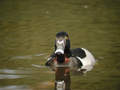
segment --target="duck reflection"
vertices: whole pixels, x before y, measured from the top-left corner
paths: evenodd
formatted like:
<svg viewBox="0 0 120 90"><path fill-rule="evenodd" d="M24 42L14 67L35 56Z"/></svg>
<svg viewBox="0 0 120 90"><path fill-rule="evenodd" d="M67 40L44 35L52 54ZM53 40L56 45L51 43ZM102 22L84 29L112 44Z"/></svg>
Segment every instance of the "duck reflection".
<svg viewBox="0 0 120 90"><path fill-rule="evenodd" d="M56 68L55 79L55 90L71 90L70 87L71 83L70 74L70 69L67 67L58 67Z"/></svg>

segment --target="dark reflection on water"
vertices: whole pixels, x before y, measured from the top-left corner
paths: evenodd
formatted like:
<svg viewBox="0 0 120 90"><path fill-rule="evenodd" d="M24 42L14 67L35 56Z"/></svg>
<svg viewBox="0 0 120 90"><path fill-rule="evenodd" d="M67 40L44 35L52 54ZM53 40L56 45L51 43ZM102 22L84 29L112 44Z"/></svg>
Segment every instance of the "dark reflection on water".
<svg viewBox="0 0 120 90"><path fill-rule="evenodd" d="M70 71L69 68L65 68L65 67L58 67L58 68L56 68L56 73L55 73L55 90L59 90L59 89L56 88L60 88L62 87L66 89L60 89L60 90L71 90L70 85L71 85ZM58 85L60 81L61 82L61 84L64 84L64 85ZM62 82L63 82L63 83ZM64 85L65 85L65 86Z"/></svg>

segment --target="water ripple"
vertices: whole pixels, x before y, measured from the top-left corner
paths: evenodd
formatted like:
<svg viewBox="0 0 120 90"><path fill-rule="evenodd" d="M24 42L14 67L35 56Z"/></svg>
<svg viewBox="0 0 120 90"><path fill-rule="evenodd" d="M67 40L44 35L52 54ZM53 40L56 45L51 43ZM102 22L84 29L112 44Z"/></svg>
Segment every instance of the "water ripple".
<svg viewBox="0 0 120 90"><path fill-rule="evenodd" d="M11 58L12 60L17 59L33 59L31 58L38 56L42 56L46 54L42 53L40 54L29 55L23 56L14 56Z"/></svg>
<svg viewBox="0 0 120 90"><path fill-rule="evenodd" d="M0 90L32 90L27 87L28 86L23 85L12 85L10 86L0 87Z"/></svg>
<svg viewBox="0 0 120 90"><path fill-rule="evenodd" d="M30 56L15 56L10 59L14 59L12 60L16 59L32 59L32 56L28 55Z"/></svg>
<svg viewBox="0 0 120 90"><path fill-rule="evenodd" d="M31 72L31 71L19 70L7 69L0 69L0 73L11 74L30 74Z"/></svg>
<svg viewBox="0 0 120 90"><path fill-rule="evenodd" d="M12 75L0 74L0 79L15 79L24 78L28 76L26 75Z"/></svg>

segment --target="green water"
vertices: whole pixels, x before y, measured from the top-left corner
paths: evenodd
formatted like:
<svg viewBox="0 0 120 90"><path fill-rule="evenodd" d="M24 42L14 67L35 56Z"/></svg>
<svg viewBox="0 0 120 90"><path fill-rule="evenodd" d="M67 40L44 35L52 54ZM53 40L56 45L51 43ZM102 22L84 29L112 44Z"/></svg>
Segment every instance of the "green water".
<svg viewBox="0 0 120 90"><path fill-rule="evenodd" d="M74 48L78 47L82 47L86 48L93 53L97 60L98 60L93 70L85 75L83 76L71 74L71 90L120 90L120 59L119 61L120 55L120 14L120 0L0 0L0 90L54 90L54 80L55 76L53 71L52 73L48 68L40 67L35 67L35 65L44 65L47 58L54 48L54 44L55 34L60 31L65 31L69 33L71 42L71 47Z"/></svg>

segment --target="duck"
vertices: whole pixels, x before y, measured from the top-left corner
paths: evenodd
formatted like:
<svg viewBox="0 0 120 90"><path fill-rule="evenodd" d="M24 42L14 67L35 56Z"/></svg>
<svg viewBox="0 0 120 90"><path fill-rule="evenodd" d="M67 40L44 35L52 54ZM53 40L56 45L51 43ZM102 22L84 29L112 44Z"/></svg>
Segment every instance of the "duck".
<svg viewBox="0 0 120 90"><path fill-rule="evenodd" d="M55 69L55 67L60 66L62 67L63 65L63 67L68 66L70 67L70 69L78 72L85 73L92 70L96 62L96 60L91 52L85 48L77 48L71 49L71 46L69 36L67 32L58 32L56 35L55 43L54 47L55 49L48 59L47 60L45 64L47 66L53 69Z"/></svg>

